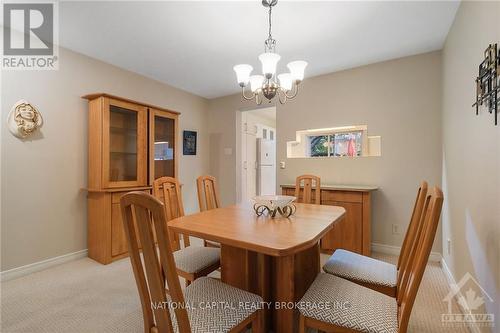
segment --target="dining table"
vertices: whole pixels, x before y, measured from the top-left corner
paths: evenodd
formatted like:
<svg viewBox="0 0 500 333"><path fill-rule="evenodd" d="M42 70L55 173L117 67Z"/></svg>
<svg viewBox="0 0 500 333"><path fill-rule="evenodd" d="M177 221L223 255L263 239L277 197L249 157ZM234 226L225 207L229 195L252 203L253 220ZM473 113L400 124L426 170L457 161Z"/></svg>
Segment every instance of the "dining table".
<svg viewBox="0 0 500 333"><path fill-rule="evenodd" d="M250 202L205 211L177 218L168 222L169 229L173 232L219 243L221 248L221 280L225 283L259 295L263 298L264 319L266 328L278 333L293 332L297 330L297 304L320 271L320 239L345 216L345 208L335 206L295 203L296 208L293 215L286 218L277 213L274 218L267 214L258 216Z"/></svg>

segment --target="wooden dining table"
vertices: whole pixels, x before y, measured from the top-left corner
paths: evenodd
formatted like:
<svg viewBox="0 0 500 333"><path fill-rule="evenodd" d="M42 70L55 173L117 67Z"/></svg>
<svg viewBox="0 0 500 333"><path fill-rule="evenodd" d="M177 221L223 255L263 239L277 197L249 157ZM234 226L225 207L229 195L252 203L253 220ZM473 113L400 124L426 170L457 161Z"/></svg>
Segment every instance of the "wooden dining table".
<svg viewBox="0 0 500 333"><path fill-rule="evenodd" d="M240 204L206 211L177 218L168 222L169 227L173 232L221 243L221 278L223 282L259 295L264 299L264 315L266 328L278 333L295 331L297 314L296 303L304 294L320 271L320 252L319 241L345 214L345 208L332 206L296 203L296 212L288 218L277 215L274 219L267 215L257 216L251 204Z"/></svg>

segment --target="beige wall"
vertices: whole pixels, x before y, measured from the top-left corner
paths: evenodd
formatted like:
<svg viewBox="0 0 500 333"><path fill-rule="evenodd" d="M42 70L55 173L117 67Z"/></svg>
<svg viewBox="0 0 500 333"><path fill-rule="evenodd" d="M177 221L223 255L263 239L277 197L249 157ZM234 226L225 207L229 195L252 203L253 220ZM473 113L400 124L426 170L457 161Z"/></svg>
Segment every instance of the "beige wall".
<svg viewBox="0 0 500 333"><path fill-rule="evenodd" d="M207 100L158 82L61 48L59 71L12 71L2 72L2 122L1 151L2 204L1 219L1 271L81 250L86 248L86 209L85 192L80 189L86 188L87 168L87 102L79 97L90 92L105 92L146 102L181 112L180 121L180 136L183 129L198 130L198 154L194 156L181 156L179 177L184 186L184 196L186 212L191 212L198 209L194 179L199 175L207 172L209 167L208 153ZM33 140L22 141L14 137L6 130L6 116L13 104L20 99L26 99L39 107L45 122L41 135Z"/></svg>
<svg viewBox="0 0 500 333"><path fill-rule="evenodd" d="M432 184L441 184L441 52L434 52L425 54L393 60L308 79L303 82L300 93L296 99L277 107L277 160L286 162L286 170L278 169L278 183L291 183L298 174L311 173L319 175L324 183L356 184L378 185L381 189L373 195L373 242L396 246L400 246L409 220L419 182L424 178ZM295 140L295 131L314 128L334 127L345 125L368 125L369 135L382 135L382 156L351 159L344 158L322 159L286 159L286 141ZM236 199L235 184L235 155L223 155L222 147L235 147L235 110L253 107L252 103L242 103L239 94L209 101L210 121L211 150L211 172L220 179L223 203L228 204ZM392 235L392 223L401 225L401 235ZM439 232L433 250L441 252L441 234Z"/></svg>
<svg viewBox="0 0 500 333"><path fill-rule="evenodd" d="M259 124L275 128L276 126L276 119L271 118L262 116L261 111L259 110L250 110L245 112L248 121ZM266 112L270 109L268 108L264 109L261 109L265 112Z"/></svg>
<svg viewBox="0 0 500 333"><path fill-rule="evenodd" d="M487 303L490 313L496 309L497 327L500 315L498 307L500 283L500 126L494 126L493 115L482 109L480 116L475 116L475 109L470 106L475 99L474 79L477 75L478 65L483 59L483 52L489 43L500 43L500 2L462 2L445 44L443 56L443 186L445 201L442 217L443 227L443 245L451 239L451 252L444 246L444 258L454 277L458 281L469 271L495 300L495 304Z"/></svg>

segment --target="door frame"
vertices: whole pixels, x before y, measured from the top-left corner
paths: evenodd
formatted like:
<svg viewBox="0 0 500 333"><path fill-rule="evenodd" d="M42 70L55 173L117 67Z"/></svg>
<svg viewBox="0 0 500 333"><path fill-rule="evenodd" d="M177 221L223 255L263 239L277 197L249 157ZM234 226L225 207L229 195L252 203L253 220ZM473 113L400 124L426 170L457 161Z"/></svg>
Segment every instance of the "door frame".
<svg viewBox="0 0 500 333"><path fill-rule="evenodd" d="M236 194L236 203L240 203L242 199L243 187L242 180L244 175L243 160L243 156L242 154L243 148L246 148L246 144L244 140L244 135L245 135L243 119L242 114L244 112L274 107L277 110L278 109L275 103L263 105L258 106L242 108L235 111L236 145L235 143L236 153L235 166L236 170L235 174ZM276 143L277 145L277 137L275 137ZM277 174L276 179L277 181Z"/></svg>

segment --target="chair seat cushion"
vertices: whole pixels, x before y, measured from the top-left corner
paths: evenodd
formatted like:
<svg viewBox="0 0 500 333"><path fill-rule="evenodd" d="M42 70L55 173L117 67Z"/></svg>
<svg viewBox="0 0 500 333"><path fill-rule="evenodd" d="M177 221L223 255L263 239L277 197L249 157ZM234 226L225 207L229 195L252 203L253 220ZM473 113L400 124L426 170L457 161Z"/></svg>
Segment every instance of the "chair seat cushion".
<svg viewBox="0 0 500 333"><path fill-rule="evenodd" d="M257 310L262 305L263 299L259 296L225 284L218 280L206 277L201 277L186 288L184 295L189 319L192 332L204 332L217 333L228 332L234 327L241 323ZM175 332L178 332L177 320L172 320ZM171 318L174 318L174 311L170 311Z"/></svg>
<svg viewBox="0 0 500 333"><path fill-rule="evenodd" d="M390 333L398 331L397 310L398 312L396 299L341 278L328 274L320 273L303 297L299 305L299 310L301 314L307 317L346 328L368 333Z"/></svg>
<svg viewBox="0 0 500 333"><path fill-rule="evenodd" d="M385 262L342 249L338 249L334 253L328 260L323 267L323 270L328 273L353 281L357 281L370 284L383 286L392 288L396 288L397 278L397 270L396 266Z"/></svg>
<svg viewBox="0 0 500 333"><path fill-rule="evenodd" d="M206 268L219 262L220 260L220 250L221 249L217 248L194 246L189 246L173 253L177 268L187 273L196 273L201 271Z"/></svg>

